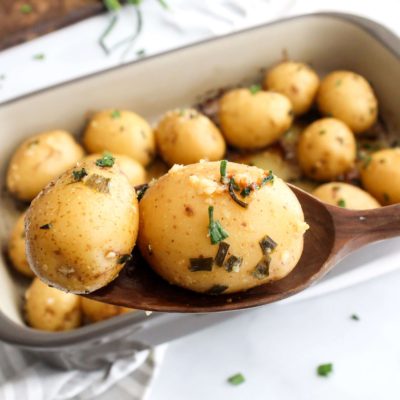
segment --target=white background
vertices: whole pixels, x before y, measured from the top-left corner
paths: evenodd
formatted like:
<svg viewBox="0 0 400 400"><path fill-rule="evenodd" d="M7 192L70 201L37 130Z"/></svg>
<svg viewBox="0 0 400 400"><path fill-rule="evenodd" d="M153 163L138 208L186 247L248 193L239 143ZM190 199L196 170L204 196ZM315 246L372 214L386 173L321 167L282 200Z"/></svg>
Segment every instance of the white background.
<svg viewBox="0 0 400 400"><path fill-rule="evenodd" d="M245 315L172 343L169 347L160 374L156 377L150 400L251 399L289 399L314 400L380 399L389 400L400 399L400 270L343 290L295 303L278 304L251 311ZM351 12L369 17L400 33L399 0L337 0L333 1L291 0L241 0L256 7L243 18L236 18L234 24L225 22L221 19L208 17L204 12L189 8L202 4L218 14L222 0L169 0L172 11L162 10L153 0L145 0L143 10L145 21L143 33L124 62L134 59L138 50L145 49L148 55L204 38L214 34L220 34L287 15L326 10ZM0 74L6 77L0 81L0 102L29 92L121 63L121 52L106 58L96 43L97 39L110 17L105 15L86 21L31 42L0 53ZM131 33L132 16L127 9L114 39ZM331 362L335 365L333 374L327 378L318 377L315 371L317 364ZM226 383L227 377L238 372L245 374L246 382L237 388ZM185 23L178 29L172 25L171 19L175 16ZM380 266L387 271L398 266L389 264L387 258ZM33 60L33 54L45 53L44 61ZM359 315L360 321L350 319L352 313ZM379 262L375 262L374 269L379 268Z"/></svg>

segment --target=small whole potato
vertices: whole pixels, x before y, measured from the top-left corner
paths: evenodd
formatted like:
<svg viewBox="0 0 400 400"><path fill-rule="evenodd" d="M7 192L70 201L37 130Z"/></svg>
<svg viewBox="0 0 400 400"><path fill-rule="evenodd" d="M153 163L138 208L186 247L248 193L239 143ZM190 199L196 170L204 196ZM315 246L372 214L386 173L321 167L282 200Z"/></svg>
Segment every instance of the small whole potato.
<svg viewBox="0 0 400 400"><path fill-rule="evenodd" d="M219 130L211 120L194 109L183 109L167 112L162 118L155 130L156 143L160 154L164 161L171 166L175 164L190 164L198 162L203 159L211 161L220 160L224 156L226 148L225 142L223 137Z"/></svg>
<svg viewBox="0 0 400 400"><path fill-rule="evenodd" d="M83 136L83 143L88 152L93 153L100 153L107 151L117 154L128 156L136 160L145 166L153 159L155 151L155 143L154 134L149 124L140 116L134 112L123 110L106 110L95 113L88 123Z"/></svg>
<svg viewBox="0 0 400 400"><path fill-rule="evenodd" d="M134 311L133 309L107 304L86 298L82 297L81 301L82 311L84 316L88 321L93 323L105 320L122 314Z"/></svg>
<svg viewBox="0 0 400 400"><path fill-rule="evenodd" d="M345 208L357 210L363 210L381 207L377 200L368 193L360 188L350 184L339 182L330 182L317 187L312 194L324 202L333 205Z"/></svg>
<svg viewBox="0 0 400 400"><path fill-rule="evenodd" d="M25 244L25 237L24 222L25 214L21 214L15 224L13 228L9 239L8 246L8 254L10 259L13 266L17 271L30 278L34 277L34 274L30 268L26 257Z"/></svg>
<svg viewBox="0 0 400 400"><path fill-rule="evenodd" d="M301 115L309 111L316 95L320 82L317 73L307 65L303 63L290 61L286 61L279 64L271 69L265 74L264 83L264 88L267 90L275 91L284 95L290 100L293 106L294 115Z"/></svg>
<svg viewBox="0 0 400 400"><path fill-rule="evenodd" d="M134 190L120 170L112 156L106 153L102 158L96 161L81 162L75 167L67 171L56 180L47 186L32 203L27 212L25 223L28 262L35 274L48 284L65 291L75 293L89 293L106 285L116 277L131 253L135 243L138 229L138 204Z"/></svg>
<svg viewBox="0 0 400 400"><path fill-rule="evenodd" d="M147 181L146 172L144 168L139 162L132 158L124 155L116 154L112 154L117 164L120 168L122 172L128 179L129 183L133 186L139 185L144 183ZM86 157L81 161L90 161L94 162L102 157L102 154L92 154Z"/></svg>
<svg viewBox="0 0 400 400"><path fill-rule="evenodd" d="M292 106L289 99L285 96L278 93L263 91L254 86L249 89L238 89L232 90L225 94L220 101L219 116L222 131L228 143L234 147L246 149L255 149L264 147L271 144L279 139L284 132L291 126L293 119L293 113Z"/></svg>
<svg viewBox="0 0 400 400"><path fill-rule="evenodd" d="M366 131L375 123L378 113L378 103L372 88L365 78L353 72L347 71L334 71L326 76L322 81L317 96L317 101L318 107L322 114L340 119L347 124L354 133L360 133Z"/></svg>
<svg viewBox="0 0 400 400"><path fill-rule="evenodd" d="M77 144L70 133L60 130L54 130L33 136L21 143L13 155L10 162L7 173L7 188L16 198L26 201L30 201L43 189L45 185L71 167L84 156L84 152L81 146Z"/></svg>
<svg viewBox="0 0 400 400"><path fill-rule="evenodd" d="M221 164L217 162L205 162L186 166L177 166L173 168L146 191L140 203L140 228L138 244L142 254L153 269L170 283L198 292L210 294L231 293L245 290L267 282L283 278L294 268L302 253L303 247L303 236L308 226L305 222L301 206L294 194L282 180L270 173L254 167L228 162L225 179L221 182ZM237 201L245 202L248 206L239 205Z"/></svg>
<svg viewBox="0 0 400 400"><path fill-rule="evenodd" d="M323 118L314 122L307 127L300 136L297 151L297 156L299 164L306 175L313 179L322 181L327 180L332 180L348 171L354 166L356 157L356 142L353 134L347 126L342 121L332 118Z"/></svg>
<svg viewBox="0 0 400 400"><path fill-rule="evenodd" d="M48 286L37 278L35 278L30 286L27 290L25 296L25 314L27 322L31 327L42 330L49 331L65 331L80 327L82 316L79 297L73 294L69 294Z"/></svg>
<svg viewBox="0 0 400 400"><path fill-rule="evenodd" d="M385 205L399 203L400 201L400 148L395 148L391 149L386 149L375 152L371 155L371 159L366 161L360 170L362 183L365 189L372 195L379 200L381 204Z"/></svg>

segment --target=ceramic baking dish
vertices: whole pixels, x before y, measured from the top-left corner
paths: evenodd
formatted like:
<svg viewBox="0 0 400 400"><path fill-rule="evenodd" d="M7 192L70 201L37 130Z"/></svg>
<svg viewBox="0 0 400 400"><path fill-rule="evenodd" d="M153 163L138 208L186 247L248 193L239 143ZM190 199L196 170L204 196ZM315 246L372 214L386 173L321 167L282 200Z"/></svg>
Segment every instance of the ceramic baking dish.
<svg viewBox="0 0 400 400"><path fill-rule="evenodd" d="M5 103L0 107L0 177L3 188L5 170L11 154L19 142L33 133L54 128L63 128L79 135L84 125L87 112L108 107L133 109L153 122L164 111L176 107L195 103L199 95L218 88L254 81L263 69L281 59L283 52L293 59L311 63L320 72L337 69L351 69L363 75L373 84L378 96L382 116L391 129L400 128L400 99L399 93L400 69L400 40L386 29L371 21L350 15L325 13L295 17L246 30L131 63L48 89ZM240 314L240 312L195 315L155 314L148 316L141 312L120 316L107 321L62 333L46 333L25 327L21 312L22 292L27 283L15 276L6 265L6 259L2 256L0 263L0 340L19 346L62 368L94 368L146 347L165 342ZM0 200L0 235L3 247L19 209L3 190Z"/></svg>

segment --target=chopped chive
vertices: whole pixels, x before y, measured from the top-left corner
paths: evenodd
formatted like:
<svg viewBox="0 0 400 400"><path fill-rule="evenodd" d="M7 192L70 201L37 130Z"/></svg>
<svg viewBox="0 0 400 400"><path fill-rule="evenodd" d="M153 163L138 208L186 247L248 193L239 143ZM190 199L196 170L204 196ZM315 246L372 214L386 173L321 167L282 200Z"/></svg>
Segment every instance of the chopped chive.
<svg viewBox="0 0 400 400"><path fill-rule="evenodd" d="M219 246L215 259L215 263L216 265L221 267L223 264L227 254L230 246L228 243L224 242L220 242L219 245Z"/></svg>
<svg viewBox="0 0 400 400"><path fill-rule="evenodd" d="M145 49L140 49L142 50L138 50L136 53L137 57L141 58L145 56L146 54L146 53Z"/></svg>
<svg viewBox="0 0 400 400"><path fill-rule="evenodd" d="M33 59L36 60L41 61L45 59L45 54L43 53L40 53L33 55Z"/></svg>
<svg viewBox="0 0 400 400"><path fill-rule="evenodd" d="M241 257L237 257L233 255L229 257L225 264L225 269L229 272L239 272L241 264L242 264L243 260Z"/></svg>
<svg viewBox="0 0 400 400"><path fill-rule="evenodd" d="M148 184L144 184L137 192L137 200L140 201L143 197L149 187L149 185Z"/></svg>
<svg viewBox="0 0 400 400"><path fill-rule="evenodd" d="M237 204L244 208L246 208L248 207L248 203L244 202L237 197L235 191L234 192L234 187L235 183L233 179L231 179L228 186L228 190L231 197Z"/></svg>
<svg viewBox="0 0 400 400"><path fill-rule="evenodd" d="M259 244L264 255L272 252L277 246L278 245L272 238L267 235L265 235L259 242Z"/></svg>
<svg viewBox="0 0 400 400"><path fill-rule="evenodd" d="M220 242L229 237L228 233L224 230L219 221L214 221L213 214L214 210L214 206L209 206L208 210L209 218L209 237L210 235L211 244L216 244Z"/></svg>
<svg viewBox="0 0 400 400"><path fill-rule="evenodd" d="M85 184L87 186L101 193L109 193L109 186L110 178L106 178L100 175L96 174L92 174L86 179Z"/></svg>
<svg viewBox="0 0 400 400"><path fill-rule="evenodd" d="M213 285L211 288L204 292L205 293L211 295L217 295L221 294L228 289L228 286L224 285L223 285L215 284L217 285Z"/></svg>
<svg viewBox="0 0 400 400"><path fill-rule="evenodd" d="M271 260L270 256L267 254L262 257L262 258L258 263L255 268L252 274L256 279L261 280L269 276L269 269Z"/></svg>
<svg viewBox="0 0 400 400"><path fill-rule="evenodd" d="M116 119L121 117L121 114L119 110L113 110L110 115L112 119Z"/></svg>
<svg viewBox="0 0 400 400"><path fill-rule="evenodd" d="M245 382L245 378L242 373L238 373L234 375L233 375L226 380L232 385L236 386L241 384Z"/></svg>
<svg viewBox="0 0 400 400"><path fill-rule="evenodd" d="M383 193L383 198L385 203L388 203L390 201L390 197L387 193Z"/></svg>
<svg viewBox="0 0 400 400"><path fill-rule="evenodd" d="M105 152L102 157L102 158L96 160L96 165L100 167L111 167L113 166L115 162L115 159L110 152Z"/></svg>
<svg viewBox="0 0 400 400"><path fill-rule="evenodd" d="M165 0L158 0L159 3L163 8L168 9L169 9L169 6Z"/></svg>
<svg viewBox="0 0 400 400"><path fill-rule="evenodd" d="M372 160L372 157L369 155L365 157L363 161L363 169L366 169L368 167Z"/></svg>
<svg viewBox="0 0 400 400"><path fill-rule="evenodd" d="M358 321L360 320L359 316L356 314L352 314L350 318L353 320Z"/></svg>
<svg viewBox="0 0 400 400"><path fill-rule="evenodd" d="M260 85L258 84L254 84L249 87L249 90L253 95L261 91L262 89Z"/></svg>
<svg viewBox="0 0 400 400"><path fill-rule="evenodd" d="M240 193L241 196L244 197L248 197L250 194L252 190L253 189L249 186L248 186L243 189L242 190Z"/></svg>
<svg viewBox="0 0 400 400"><path fill-rule="evenodd" d="M125 254L123 255L119 258L117 263L120 264L124 264L132 259L132 255L130 254Z"/></svg>
<svg viewBox="0 0 400 400"><path fill-rule="evenodd" d="M273 171L269 171L269 174L263 178L261 182L260 187L262 187L268 183L271 182L272 185L274 181L274 176L272 172Z"/></svg>
<svg viewBox="0 0 400 400"><path fill-rule="evenodd" d="M103 3L106 8L110 11L115 11L120 9L121 7L121 3L117 0L103 0Z"/></svg>
<svg viewBox="0 0 400 400"><path fill-rule="evenodd" d="M221 183L226 184L230 183L229 182L229 180L227 176L227 167L228 161L226 160L221 160L220 165L220 173L221 177L220 179Z"/></svg>
<svg viewBox="0 0 400 400"><path fill-rule="evenodd" d="M213 258L209 257L206 258L202 257L198 257L200 258L190 258L190 264L189 269L191 272L206 271L210 271L212 270L213 262Z"/></svg>
<svg viewBox="0 0 400 400"><path fill-rule="evenodd" d="M346 207L346 203L344 199L340 199L337 201L337 205L340 207L344 208Z"/></svg>
<svg viewBox="0 0 400 400"><path fill-rule="evenodd" d="M88 175L87 170L86 172L85 168L80 169L82 170L74 170L72 173L75 182L83 181L82 180L83 178Z"/></svg>
<svg viewBox="0 0 400 400"><path fill-rule="evenodd" d="M326 377L332 373L333 371L333 364L331 363L325 363L327 364L322 364L317 367L317 373L319 376Z"/></svg>
<svg viewBox="0 0 400 400"><path fill-rule="evenodd" d="M52 228L52 224L50 223L46 223L48 224L45 224L41 226L40 227L41 230L48 230Z"/></svg>
<svg viewBox="0 0 400 400"><path fill-rule="evenodd" d="M33 9L32 5L31 5L27 3L23 4L22 4L20 8L20 12L23 14L28 14L32 13Z"/></svg>

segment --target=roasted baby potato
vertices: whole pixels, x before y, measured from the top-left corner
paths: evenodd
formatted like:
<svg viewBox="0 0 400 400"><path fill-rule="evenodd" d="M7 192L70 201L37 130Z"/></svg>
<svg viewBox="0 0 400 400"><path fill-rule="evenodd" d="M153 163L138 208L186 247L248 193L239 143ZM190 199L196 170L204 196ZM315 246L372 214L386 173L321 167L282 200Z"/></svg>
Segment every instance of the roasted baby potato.
<svg viewBox="0 0 400 400"><path fill-rule="evenodd" d="M81 317L80 298L73 294L69 294L48 286L37 278L35 278L25 294L25 313L26 319L29 325L34 328L47 331L64 331L76 328L81 325Z"/></svg>
<svg viewBox="0 0 400 400"><path fill-rule="evenodd" d="M206 162L184 166L175 166L148 189L140 203L140 229L138 243L142 254L154 270L169 282L194 291L210 294L231 293L245 290L267 282L283 278L294 268L301 255L303 247L303 236L308 226L305 222L301 206L294 194L283 181L269 172L254 167L224 162Z"/></svg>
<svg viewBox="0 0 400 400"><path fill-rule="evenodd" d="M123 110L107 110L95 113L87 125L83 138L83 143L88 152L93 153L100 153L107 151L117 154L128 156L136 160L145 166L153 159L155 151L155 141L153 132L149 124L140 116L134 112Z"/></svg>
<svg viewBox="0 0 400 400"><path fill-rule="evenodd" d="M10 162L7 173L7 188L16 198L26 201L30 201L43 189L45 185L71 167L84 156L84 152L81 146L77 144L70 133L60 130L54 130L33 136L21 143L13 155Z"/></svg>
<svg viewBox="0 0 400 400"><path fill-rule="evenodd" d="M312 194L323 202L345 208L357 210L363 210L381 207L378 201L367 192L353 185L341 182L331 182L322 185L315 189Z"/></svg>
<svg viewBox="0 0 400 400"><path fill-rule="evenodd" d="M278 93L263 91L256 87L252 87L249 89L239 89L231 90L222 97L220 101L219 118L223 134L230 145L242 149L255 149L264 147L278 140L281 136L290 126L293 120L293 113L292 106L289 99L285 96Z"/></svg>
<svg viewBox="0 0 400 400"><path fill-rule="evenodd" d="M129 257L135 243L138 229L138 206L135 191L110 154L106 154L95 162L91 161L83 162L68 170L55 181L49 184L32 203L27 212L25 223L28 261L35 274L48 284L65 291L75 293L89 293L108 284L116 277Z"/></svg>
<svg viewBox="0 0 400 400"><path fill-rule="evenodd" d="M321 181L332 180L348 171L354 166L356 157L356 142L353 134L347 126L342 121L332 118L323 118L312 123L304 130L300 137L298 145L297 154L299 165L307 176L313 179Z"/></svg>
<svg viewBox="0 0 400 400"><path fill-rule="evenodd" d="M319 85L319 78L316 72L306 64L299 62L287 61L279 64L268 71L267 72L264 79L264 89L274 91L284 95L291 101L295 115L301 115L309 111L316 95Z"/></svg>
<svg viewBox="0 0 400 400"><path fill-rule="evenodd" d="M317 96L318 107L322 114L339 119L346 123L354 133L360 133L366 131L373 125L377 118L378 112L378 105L377 100L372 88L365 78L353 72L347 71L334 71L326 76L322 81Z"/></svg>
<svg viewBox="0 0 400 400"><path fill-rule="evenodd" d="M220 160L224 156L226 148L225 142L223 137L219 130L211 120L194 109L180 109L167 112L156 127L155 132L157 147L161 156L167 164L171 166L175 164L190 164L205 160L213 161Z"/></svg>
<svg viewBox="0 0 400 400"><path fill-rule="evenodd" d="M83 297L82 296L81 303L83 315L88 321L93 323L105 320L125 313L135 311L132 309L113 305L100 302Z"/></svg>

